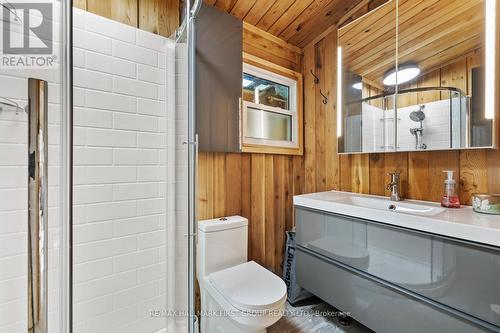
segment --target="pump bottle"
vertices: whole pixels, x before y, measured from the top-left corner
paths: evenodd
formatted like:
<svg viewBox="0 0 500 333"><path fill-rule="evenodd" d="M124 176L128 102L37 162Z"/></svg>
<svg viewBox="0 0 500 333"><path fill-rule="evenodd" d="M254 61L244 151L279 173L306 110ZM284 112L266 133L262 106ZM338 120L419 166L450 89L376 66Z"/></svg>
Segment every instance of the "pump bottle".
<svg viewBox="0 0 500 333"><path fill-rule="evenodd" d="M442 171L447 174L447 178L444 183L444 194L441 202L441 206L448 208L460 208L460 201L456 189L456 182L453 178L454 171L449 170Z"/></svg>

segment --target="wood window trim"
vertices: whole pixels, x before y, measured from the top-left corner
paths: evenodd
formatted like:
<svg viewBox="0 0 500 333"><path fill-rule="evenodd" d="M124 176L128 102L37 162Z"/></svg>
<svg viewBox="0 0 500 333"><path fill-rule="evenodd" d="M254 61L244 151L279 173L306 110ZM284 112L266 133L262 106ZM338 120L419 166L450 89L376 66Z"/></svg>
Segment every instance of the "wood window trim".
<svg viewBox="0 0 500 333"><path fill-rule="evenodd" d="M293 79L297 82L297 90L296 94L297 102L297 137L298 147L291 148L256 144L242 143L242 152L247 153L280 154L278 155L303 155L304 151L303 136L303 130L304 126L303 121L303 78L302 74L260 58L247 53L243 51L243 62L250 65Z"/></svg>

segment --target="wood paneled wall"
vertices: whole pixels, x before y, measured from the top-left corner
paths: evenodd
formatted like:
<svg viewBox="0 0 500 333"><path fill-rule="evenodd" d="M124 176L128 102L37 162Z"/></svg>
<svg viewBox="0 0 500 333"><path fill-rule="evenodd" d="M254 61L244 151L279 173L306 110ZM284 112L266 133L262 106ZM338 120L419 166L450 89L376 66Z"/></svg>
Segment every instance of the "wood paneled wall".
<svg viewBox="0 0 500 333"><path fill-rule="evenodd" d="M303 156L298 156L246 153L238 154L201 152L199 156L198 175L198 220L215 218L223 216L240 215L249 219L249 260L254 260L280 275L283 255L285 231L293 228L293 195L303 193L304 175ZM298 48L286 43L270 34L244 23L243 51L286 68L300 72L301 68L302 51Z"/></svg>
<svg viewBox="0 0 500 333"><path fill-rule="evenodd" d="M303 177L304 171L303 160L302 156L294 156L246 153L239 154L219 153L205 153L199 153L198 178L198 219L202 220L224 216L239 215L249 218L249 260L254 260L277 273L281 271L285 232L293 228L293 195L303 193Z"/></svg>
<svg viewBox="0 0 500 333"><path fill-rule="evenodd" d="M441 170L454 169L459 177L459 189L462 203L470 204L471 193L484 192L500 192L500 150L473 150L372 154L336 155L335 89L336 67L336 30L332 32L316 43L308 45L304 50L304 61L305 111L305 192L313 192L329 190L337 190L380 195L390 195L384 186L389 182L387 172L401 170L403 187L406 198L433 201L440 201L442 195L445 176ZM428 82L433 80L433 85L457 85L465 91L469 90L468 70L476 60L476 55L473 54L429 74L423 79ZM320 89L328 95L333 104L322 105L319 94ZM321 80L316 86L310 73L311 69ZM497 119L500 114L497 107Z"/></svg>
<svg viewBox="0 0 500 333"><path fill-rule="evenodd" d="M271 34L257 28L249 24L244 22L243 27L243 51L283 67L297 72L301 72L302 49L287 43Z"/></svg>
<svg viewBox="0 0 500 333"><path fill-rule="evenodd" d="M167 37L171 36L179 26L179 0L74 0L74 6L113 20L126 24L157 34Z"/></svg>

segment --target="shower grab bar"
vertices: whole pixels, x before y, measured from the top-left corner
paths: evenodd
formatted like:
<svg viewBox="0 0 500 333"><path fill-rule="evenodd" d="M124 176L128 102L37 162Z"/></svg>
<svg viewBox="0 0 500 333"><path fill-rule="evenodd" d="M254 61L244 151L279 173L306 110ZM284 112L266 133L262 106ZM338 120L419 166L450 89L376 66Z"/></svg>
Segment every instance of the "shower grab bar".
<svg viewBox="0 0 500 333"><path fill-rule="evenodd" d="M28 333L48 333L48 213L48 113L48 85L46 81L30 78L28 82L29 109L28 116Z"/></svg>
<svg viewBox="0 0 500 333"><path fill-rule="evenodd" d="M22 111L27 112L27 106L24 108L20 107L18 103L8 98L4 97L0 97L0 111L4 111L4 108L13 108L16 113L17 114Z"/></svg>

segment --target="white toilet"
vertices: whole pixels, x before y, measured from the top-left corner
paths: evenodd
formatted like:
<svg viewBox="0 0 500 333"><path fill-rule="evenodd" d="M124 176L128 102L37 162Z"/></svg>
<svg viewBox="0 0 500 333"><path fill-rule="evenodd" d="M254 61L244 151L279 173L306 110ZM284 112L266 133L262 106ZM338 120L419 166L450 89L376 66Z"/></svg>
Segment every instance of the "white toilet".
<svg viewBox="0 0 500 333"><path fill-rule="evenodd" d="M238 216L219 219L200 221L198 225L197 266L197 274L201 292L201 333L264 333L268 327L272 325L280 319L283 313L287 296L285 283L277 276L253 261L247 262L248 219Z"/></svg>

